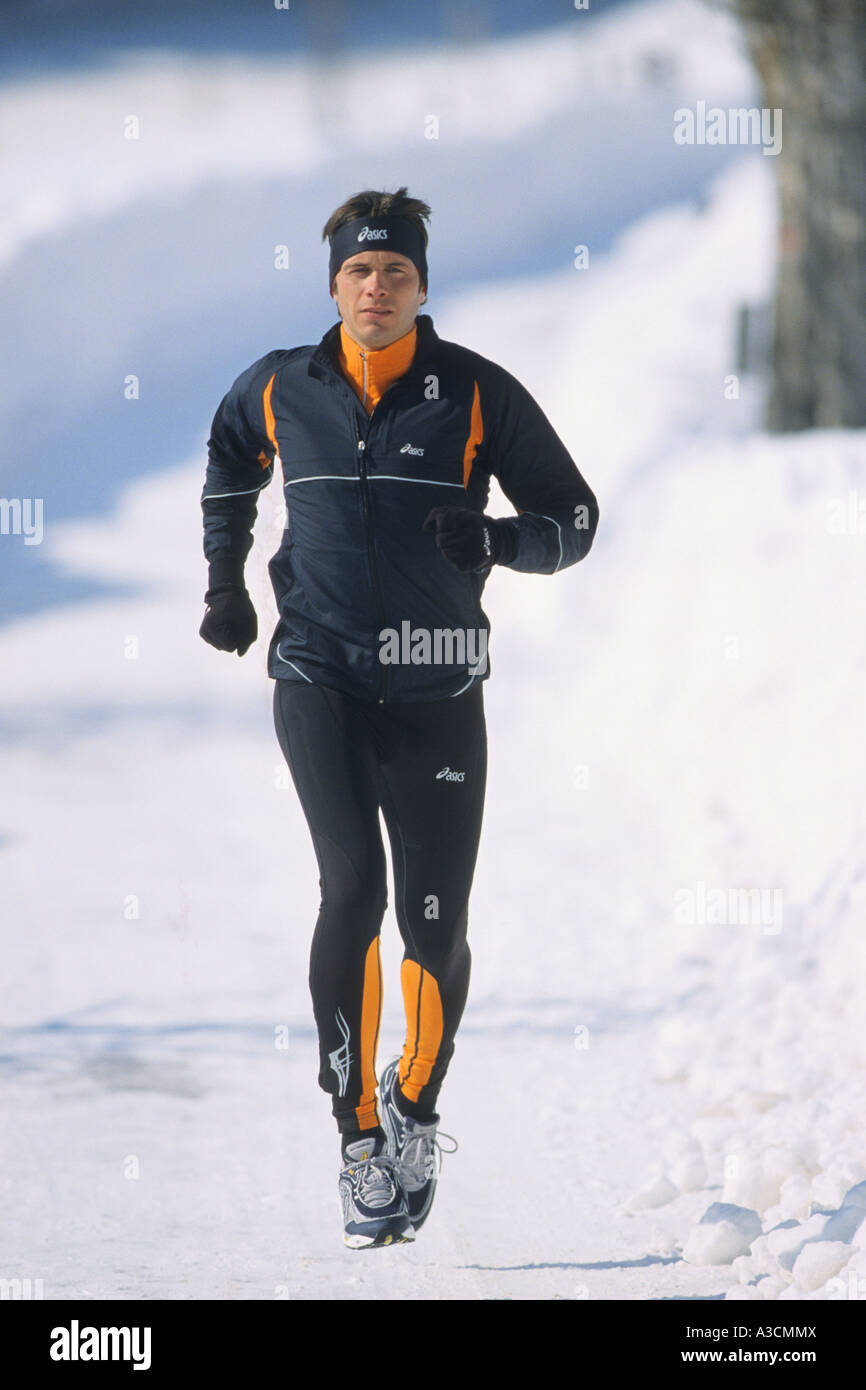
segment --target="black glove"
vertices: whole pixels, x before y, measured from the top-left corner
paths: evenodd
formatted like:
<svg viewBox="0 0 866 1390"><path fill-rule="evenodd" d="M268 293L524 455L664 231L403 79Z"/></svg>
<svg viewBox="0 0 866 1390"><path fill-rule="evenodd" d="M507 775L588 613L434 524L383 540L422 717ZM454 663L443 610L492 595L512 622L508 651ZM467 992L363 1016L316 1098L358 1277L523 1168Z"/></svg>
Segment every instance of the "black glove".
<svg viewBox="0 0 866 1390"><path fill-rule="evenodd" d="M506 520L497 520L467 508L439 506L432 509L423 523L422 530L435 530L435 542L443 554L458 570L478 572L487 570L495 563L506 564L513 560L516 550L516 540L513 529Z"/></svg>
<svg viewBox="0 0 866 1390"><path fill-rule="evenodd" d="M243 582L243 565L229 560L219 559L211 562L209 569L209 587L205 594L206 612L198 634L217 650L236 651L242 657L256 639L258 634L256 613Z"/></svg>

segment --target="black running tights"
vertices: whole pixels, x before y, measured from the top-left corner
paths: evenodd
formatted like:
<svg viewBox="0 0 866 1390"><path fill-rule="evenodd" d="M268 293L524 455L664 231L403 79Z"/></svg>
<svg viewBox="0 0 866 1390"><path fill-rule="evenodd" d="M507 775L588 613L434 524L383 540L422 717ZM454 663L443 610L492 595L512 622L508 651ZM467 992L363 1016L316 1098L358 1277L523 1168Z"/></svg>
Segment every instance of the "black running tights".
<svg viewBox="0 0 866 1390"><path fill-rule="evenodd" d="M398 923L404 949L400 980L406 1017L406 1037L398 1072L403 1111L420 1119L434 1118L437 1097L454 1050L454 1039L466 1002L471 960L467 937L468 904L481 829L486 779L487 747L482 684L456 697L423 702L368 702L319 684L276 679L274 695L274 724L310 829L320 872L321 904L312 941L309 980L319 1040L319 1086L332 1096L332 1111L344 1136L378 1126L376 1058L382 998L380 928L387 903L386 860L379 819L380 805L390 841Z"/></svg>

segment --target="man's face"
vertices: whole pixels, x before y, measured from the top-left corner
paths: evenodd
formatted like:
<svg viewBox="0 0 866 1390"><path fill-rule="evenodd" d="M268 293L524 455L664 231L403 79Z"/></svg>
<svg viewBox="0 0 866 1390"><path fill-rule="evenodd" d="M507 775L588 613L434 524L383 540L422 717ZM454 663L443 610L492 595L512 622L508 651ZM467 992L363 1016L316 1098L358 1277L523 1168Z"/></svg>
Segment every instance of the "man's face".
<svg viewBox="0 0 866 1390"><path fill-rule="evenodd" d="M366 250L345 260L337 274L331 291L347 332L359 345L373 349L383 347L403 336L411 329L417 314L426 297L417 268L409 258L395 252L382 250Z"/></svg>

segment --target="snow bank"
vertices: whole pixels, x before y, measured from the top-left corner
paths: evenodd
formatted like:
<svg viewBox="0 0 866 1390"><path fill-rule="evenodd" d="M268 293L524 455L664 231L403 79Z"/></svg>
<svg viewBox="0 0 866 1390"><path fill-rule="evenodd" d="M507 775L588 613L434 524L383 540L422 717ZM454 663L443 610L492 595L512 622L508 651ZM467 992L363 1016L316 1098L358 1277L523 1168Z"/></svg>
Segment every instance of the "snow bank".
<svg viewBox="0 0 866 1390"><path fill-rule="evenodd" d="M738 1277L771 1278L773 1295L840 1297L838 1282L860 1266L852 1245L856 1227L826 1213L845 1209L866 1176L866 1038L861 1027L866 1003L866 855L860 831L866 812L858 729L866 667L866 635L855 614L862 583L866 526L859 531L853 497L866 498L866 435L830 432L794 438L751 437L735 447L715 445L685 457L663 485L658 505L681 525L665 536L690 578L690 599L674 606L658 585L657 559L645 556L653 576L642 583L641 612L669 610L691 647L701 675L699 686L672 681L662 725L654 724L654 754L637 762L638 774L674 782L682 819L666 821L671 847L670 910L675 917L684 892L691 911L681 916L684 959L692 958L694 990L658 1029L657 1075L672 1087L686 1087L693 1103L690 1146L676 1162L692 1161L696 1142L708 1174L707 1187L721 1186L724 1201L756 1209L769 1242L738 1268ZM805 1231L818 1236L832 1220L840 1236L790 1261L784 1251L798 1249ZM725 552L708 548L703 518L710 508ZM658 652L672 649L658 620L648 636ZM686 615L697 601L705 614L703 632L690 627ZM658 713L663 691L643 689L641 699ZM709 894L723 890L714 914ZM688 744L675 732L689 727Z"/></svg>

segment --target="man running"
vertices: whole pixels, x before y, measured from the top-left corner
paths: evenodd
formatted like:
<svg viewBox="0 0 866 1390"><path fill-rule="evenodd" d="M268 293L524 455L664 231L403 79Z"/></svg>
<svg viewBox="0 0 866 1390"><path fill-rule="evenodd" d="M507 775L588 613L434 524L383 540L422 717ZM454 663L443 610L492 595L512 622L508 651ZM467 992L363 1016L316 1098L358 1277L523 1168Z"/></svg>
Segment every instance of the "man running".
<svg viewBox="0 0 866 1390"><path fill-rule="evenodd" d="M493 564L528 573L555 574L585 557L599 519L596 498L532 395L504 369L467 348L442 340L425 313L429 206L403 189L356 193L330 216L322 234L330 246L329 286L340 317L317 344L272 351L239 375L214 416L202 504L209 577L201 636L218 649L244 654L257 637L257 618L243 580L259 495L281 463L287 515L282 544L268 564L280 616L268 650L276 732L310 828L320 872L321 904L312 942L309 981L319 1040L319 1086L329 1094L341 1139L344 1240L351 1249L411 1241L429 1213L439 1169L437 1098L452 1056L469 982L468 907L483 814L487 750L482 684L490 675L482 591ZM401 977L407 1032L402 1054L386 1066L378 1087L375 1066L382 997L379 933L386 905L386 858L378 821L381 806L389 836L403 954ZM493 476L519 514L496 519L484 514Z"/></svg>

